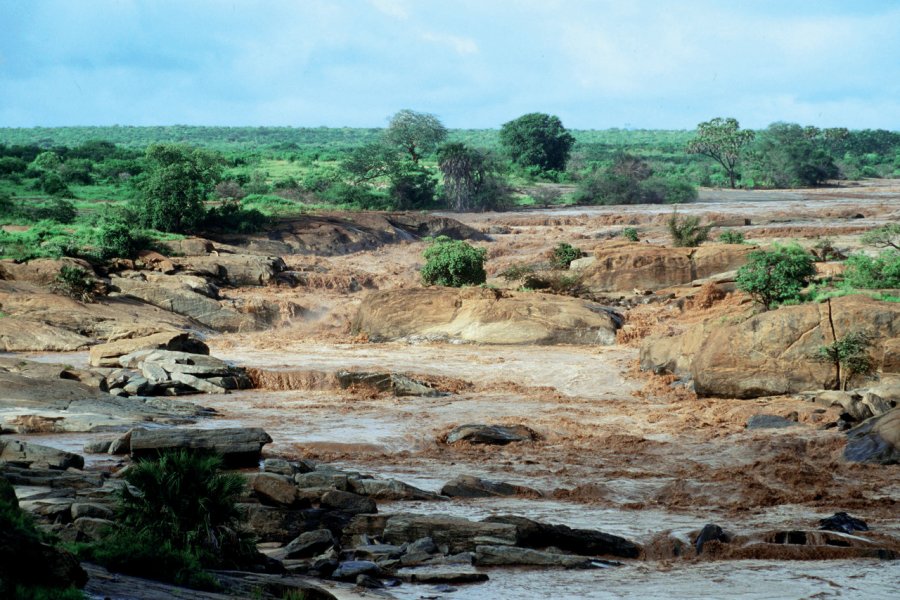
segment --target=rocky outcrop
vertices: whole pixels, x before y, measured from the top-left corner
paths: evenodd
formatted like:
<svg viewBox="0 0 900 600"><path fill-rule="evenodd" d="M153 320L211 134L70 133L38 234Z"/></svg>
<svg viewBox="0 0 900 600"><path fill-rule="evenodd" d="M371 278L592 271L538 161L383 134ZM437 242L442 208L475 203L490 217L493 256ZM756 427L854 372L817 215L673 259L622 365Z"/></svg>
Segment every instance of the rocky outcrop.
<svg viewBox="0 0 900 600"><path fill-rule="evenodd" d="M569 297L527 292L509 292L479 288L424 288L372 292L364 299L353 322L353 331L367 335L371 341L406 339L449 340L491 344L612 344L615 340L615 331L621 324L621 317L613 311L596 303Z"/></svg>
<svg viewBox="0 0 900 600"><path fill-rule="evenodd" d="M84 465L84 460L82 456L42 445L16 440L1 440L0 445L0 462L14 463L28 467L64 470L71 468L82 469Z"/></svg>
<svg viewBox="0 0 900 600"><path fill-rule="evenodd" d="M293 254L336 256L374 249L389 244L413 241L426 237L445 235L454 239L482 240L487 239L485 235L451 218L417 213L387 213L366 212L349 215L345 213L312 215L283 220L275 224L265 232L265 236L229 235L219 236L215 241L234 246L234 251L246 254L288 255Z"/></svg>
<svg viewBox="0 0 900 600"><path fill-rule="evenodd" d="M207 345L189 333L181 332L164 332L153 335L120 340L113 342L93 346L90 351L90 365L97 367L119 367L119 357L141 350L166 350L208 355L210 350Z"/></svg>
<svg viewBox="0 0 900 600"><path fill-rule="evenodd" d="M895 408L881 416L872 418L848 432L848 442L844 451L844 457L848 460L859 462L869 462L888 465L900 463L900 408Z"/></svg>
<svg viewBox="0 0 900 600"><path fill-rule="evenodd" d="M427 537L431 538L439 546L446 545L450 552L474 551L478 545L516 545L516 527L508 524L472 521L462 518L443 515L404 515L390 516L384 529L384 540L390 543L398 544Z"/></svg>
<svg viewBox="0 0 900 600"><path fill-rule="evenodd" d="M184 258L173 258L173 263L181 268L182 272L188 275L197 275L210 278L221 284L235 287L246 286L262 286L276 283L277 275L286 269L284 261L280 257L241 254L228 254L222 253L208 256L192 256Z"/></svg>
<svg viewBox="0 0 900 600"><path fill-rule="evenodd" d="M471 476L462 475L446 483L441 489L441 494L450 497L476 498L506 496L522 496L539 497L543 494L538 491L529 487L494 481Z"/></svg>
<svg viewBox="0 0 900 600"><path fill-rule="evenodd" d="M90 431L105 428L125 428L149 421L172 424L190 422L192 418L209 412L195 404L174 400L116 397L75 379L84 373L64 366L0 358L0 421L0 430L27 433L39 432Z"/></svg>
<svg viewBox="0 0 900 600"><path fill-rule="evenodd" d="M523 425L514 425L508 426L500 425L466 424L457 427L450 431L446 438L446 443L451 444L463 441L473 444L504 445L513 442L533 441L538 438L537 434L529 428Z"/></svg>
<svg viewBox="0 0 900 600"><path fill-rule="evenodd" d="M709 321L695 326L682 334L671 337L650 337L641 346L641 367L645 370L674 373L684 379L691 379L698 395L744 398L800 392L804 390L836 388L847 376L838 365L816 359L819 348L856 331L866 334L872 342L869 351L879 373L883 372L886 357L900 333L900 306L862 296L845 296L825 302L783 307L758 314L732 325ZM851 380L857 385L864 384L867 379L858 375Z"/></svg>
<svg viewBox="0 0 900 600"><path fill-rule="evenodd" d="M149 429L137 428L132 431L131 440L131 456L138 459L155 457L162 451L180 449L207 451L214 452L222 456L227 463L233 465L257 465L262 447L273 440L262 428L183 429Z"/></svg>
<svg viewBox="0 0 900 600"><path fill-rule="evenodd" d="M717 274L734 270L746 263L747 255L757 247L748 245L719 244L705 245L695 248L672 248L639 243L611 242L596 249L593 262L583 259L576 266L580 273L582 285L593 293L630 292L636 289L643 290L655 290L685 284Z"/></svg>
<svg viewBox="0 0 900 600"><path fill-rule="evenodd" d="M243 368L232 366L221 360L207 355L169 350L143 349L118 357L118 363L123 369L114 370L106 378L106 384L111 394L128 396L133 395L155 396L160 395L178 395L186 393L211 393L216 394L227 393L231 390L251 388L253 384ZM189 341L186 346L191 347Z"/></svg>
<svg viewBox="0 0 900 600"><path fill-rule="evenodd" d="M546 548L550 547L582 556L612 556L626 558L637 558L641 552L641 547L625 538L595 530L577 529L562 525L541 523L523 517L499 515L486 518L487 522L507 524L514 526L516 531L516 545L532 548Z"/></svg>
<svg viewBox="0 0 900 600"><path fill-rule="evenodd" d="M44 287L49 286L55 283L63 267L76 267L82 269L91 275L95 275L93 268L88 262L74 258L65 257L58 259L36 259L20 263L10 260L0 260L0 269L5 275L1 279L5 279L25 282Z"/></svg>

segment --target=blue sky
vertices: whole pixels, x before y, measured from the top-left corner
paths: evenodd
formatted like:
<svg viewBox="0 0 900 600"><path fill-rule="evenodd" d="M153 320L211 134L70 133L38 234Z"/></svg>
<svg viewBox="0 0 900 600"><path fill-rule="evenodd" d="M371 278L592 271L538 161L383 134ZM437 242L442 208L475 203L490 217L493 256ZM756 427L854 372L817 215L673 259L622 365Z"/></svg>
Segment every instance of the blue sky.
<svg viewBox="0 0 900 600"><path fill-rule="evenodd" d="M735 116L746 127L759 128L778 120L825 126L900 129L900 1L731 0L179 0L0 0L0 126L121 125L197 124L202 125L381 126L401 107L437 114L448 127L494 128L528 111L556 113L568 127L587 129L615 127L688 129L714 116Z"/></svg>

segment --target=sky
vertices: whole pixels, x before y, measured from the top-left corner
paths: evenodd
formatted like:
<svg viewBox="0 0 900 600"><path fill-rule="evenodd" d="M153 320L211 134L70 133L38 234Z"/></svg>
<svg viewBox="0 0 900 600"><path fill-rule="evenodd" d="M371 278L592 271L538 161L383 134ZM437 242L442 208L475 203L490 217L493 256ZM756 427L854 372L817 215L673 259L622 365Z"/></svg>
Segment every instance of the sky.
<svg viewBox="0 0 900 600"><path fill-rule="evenodd" d="M900 2L890 0L203 0L0 0L0 127L88 125L173 125L384 127L391 114L404 108L435 114L450 128L495 128L529 111L557 114L567 127L579 129L631 128L688 129L716 116L737 118L744 127L761 128L777 120L826 127L900 129Z"/></svg>

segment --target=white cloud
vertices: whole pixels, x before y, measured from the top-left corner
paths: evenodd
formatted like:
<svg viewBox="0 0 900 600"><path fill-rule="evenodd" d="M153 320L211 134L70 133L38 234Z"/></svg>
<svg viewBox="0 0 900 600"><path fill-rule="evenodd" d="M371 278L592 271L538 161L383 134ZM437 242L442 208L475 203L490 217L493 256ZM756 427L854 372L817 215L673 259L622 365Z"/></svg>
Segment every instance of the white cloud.
<svg viewBox="0 0 900 600"><path fill-rule="evenodd" d="M431 32L422 32L421 39L436 44L450 46L458 55L468 55L477 53L479 49L477 44L473 39L446 34Z"/></svg>

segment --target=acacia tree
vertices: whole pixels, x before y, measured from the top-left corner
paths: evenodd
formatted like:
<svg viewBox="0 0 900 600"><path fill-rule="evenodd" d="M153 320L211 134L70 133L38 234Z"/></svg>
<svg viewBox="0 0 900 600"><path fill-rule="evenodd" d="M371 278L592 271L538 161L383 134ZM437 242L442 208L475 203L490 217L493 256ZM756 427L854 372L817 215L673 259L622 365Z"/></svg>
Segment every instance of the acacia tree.
<svg viewBox="0 0 900 600"><path fill-rule="evenodd" d="M418 164L422 156L434 150L447 137L447 130L435 115L426 113L421 113L408 109L403 109L391 117L388 128L385 132L385 139L387 143L400 149L407 154L414 164Z"/></svg>
<svg viewBox="0 0 900 600"><path fill-rule="evenodd" d="M736 188L736 181L737 167L743 148L752 142L754 135L753 130L740 130L739 122L733 118L722 118L718 117L706 122L700 123L697 127L697 137L690 141L687 147L687 153L699 154L709 157L717 161L725 169L730 181L731 188Z"/></svg>
<svg viewBox="0 0 900 600"><path fill-rule="evenodd" d="M575 138L567 131L558 117L541 113L529 113L504 124L501 128L499 136L501 143L514 162L525 167L537 167L543 171L564 169Z"/></svg>
<svg viewBox="0 0 900 600"><path fill-rule="evenodd" d="M484 156L476 150L472 149L461 143L451 143L442 147L438 154L438 163L444 179L444 193L451 208L456 211L465 211L473 209L478 192L485 175L485 165Z"/></svg>

